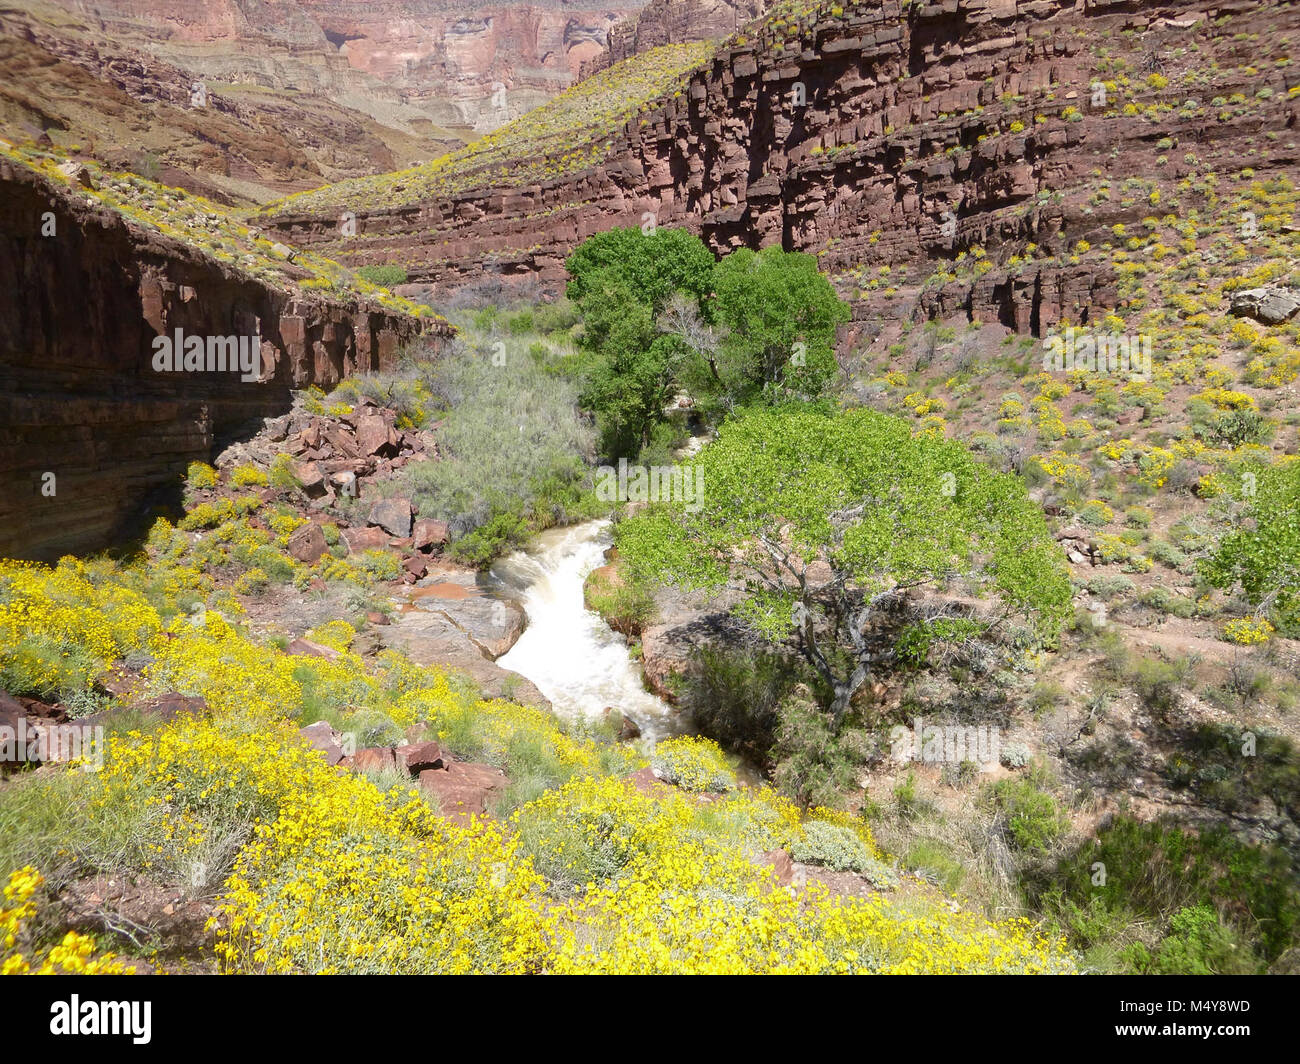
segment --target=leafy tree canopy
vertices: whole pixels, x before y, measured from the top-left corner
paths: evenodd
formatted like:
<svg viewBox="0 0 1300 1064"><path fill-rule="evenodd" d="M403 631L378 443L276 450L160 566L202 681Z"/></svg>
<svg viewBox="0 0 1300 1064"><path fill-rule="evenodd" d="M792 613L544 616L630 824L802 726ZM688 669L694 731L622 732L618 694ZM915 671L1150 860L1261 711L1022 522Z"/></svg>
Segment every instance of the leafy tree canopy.
<svg viewBox="0 0 1300 1064"><path fill-rule="evenodd" d="M1262 611L1272 614L1280 629L1293 631L1300 627L1300 461L1292 461L1264 470L1256 475L1255 492L1249 503L1242 526L1224 536L1214 554L1202 563L1202 572L1214 586L1227 589L1240 588L1250 603Z"/></svg>
<svg viewBox="0 0 1300 1064"><path fill-rule="evenodd" d="M713 270L714 316L722 332L720 389L734 404L753 400L760 389L782 388L806 396L819 396L836 376L835 348L836 327L849 319L849 311L825 277L818 272L815 257L771 247L759 252L739 249L719 262Z"/></svg>
<svg viewBox="0 0 1300 1064"><path fill-rule="evenodd" d="M1043 642L1053 643L1070 608L1071 588L1066 568L1042 516L1019 479L982 466L959 442L928 435L916 438L903 420L865 410L831 414L804 404L756 408L728 419L692 464L703 473L703 504L693 511L672 502L653 507L619 525L617 539L620 555L639 578L672 578L688 587L718 589L739 575L748 594L741 612L773 642L795 637L802 653L835 693L833 708L838 715L884 659L863 635L867 622L893 591L941 586L958 573L977 579L984 591L1030 619ZM814 561L829 566L829 580L818 576Z"/></svg>
<svg viewBox="0 0 1300 1064"><path fill-rule="evenodd" d="M566 267L571 277L566 293L585 313L594 297L599 298L602 285L596 277L612 270L625 285L630 298L657 311L674 291L682 291L698 299L708 294L715 258L699 238L683 230L660 228L645 234L637 227L626 227L595 234L580 245L566 260Z"/></svg>
<svg viewBox="0 0 1300 1064"><path fill-rule="evenodd" d="M587 356L582 404L596 413L605 455L633 455L647 446L673 392L684 386L704 410L726 412L756 401L782 401L792 397L810 399L825 394L837 371L834 353L836 326L848 319L848 309L818 271L814 257L770 248L757 252L740 249L718 262L700 239L682 230L658 229L648 233L628 227L594 235L575 250L566 263L571 276L567 292L584 317L582 343Z"/></svg>

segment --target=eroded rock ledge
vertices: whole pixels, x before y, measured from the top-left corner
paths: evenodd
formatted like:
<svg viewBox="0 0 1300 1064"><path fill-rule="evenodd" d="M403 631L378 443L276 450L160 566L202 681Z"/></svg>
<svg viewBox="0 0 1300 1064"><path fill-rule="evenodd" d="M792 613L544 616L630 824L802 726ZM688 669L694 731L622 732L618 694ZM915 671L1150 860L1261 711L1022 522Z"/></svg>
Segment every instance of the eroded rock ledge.
<svg viewBox="0 0 1300 1064"><path fill-rule="evenodd" d="M0 499L0 556L45 559L102 548L113 540L152 495L179 488L179 478L190 461L210 459L215 440L237 434L241 424L288 410L293 389L313 384L328 386L349 375L394 366L401 347L423 329L443 337L452 331L443 321L426 323L367 302L282 290L215 259L184 242L130 223L119 214L22 167L0 160L0 465L8 479ZM179 329L187 336L257 336L262 360L262 379L244 381L238 372L157 372L152 365L153 339Z"/></svg>
<svg viewBox="0 0 1300 1064"><path fill-rule="evenodd" d="M656 101L611 137L597 165L540 182L510 186L508 176L485 170L482 187L410 204L355 203L357 239L339 239L336 217L287 210L271 220L280 237L354 263L399 262L413 281L444 289L472 280L485 269L562 288L565 255L594 232L654 220L696 232L716 251L773 245L817 254L826 273L951 261L964 248L988 248L993 272L924 293L919 313L942 316L958 312L1039 336L1060 320L1114 305L1114 278L1093 262L1011 265L1001 250L1033 242L1054 255L1106 238L1115 224L1137 224L1153 209L1146 203L1090 202L1098 172L1143 176L1173 185L1192 169L1184 157L1193 148L1202 166L1230 168L1247 157L1261 180L1286 171L1295 157L1284 138L1274 144L1263 133L1295 128L1300 99L1289 95L1282 67L1245 75L1255 33L1265 38L1287 19L1285 4L1239 0L1194 0L1176 7L1156 0L959 0L928 4L872 6L845 0L842 12L801 31L751 26L693 74L680 92ZM1092 48L1100 40L1122 43L1134 82L1124 107L1096 108L1089 97L1099 61ZM1251 104L1223 117L1209 98L1237 94ZM1147 84L1143 63L1162 65L1170 74L1166 88ZM1175 78L1192 67L1215 76L1192 91ZM1182 146L1158 169L1160 138ZM1158 105L1173 108L1150 122L1143 109Z"/></svg>

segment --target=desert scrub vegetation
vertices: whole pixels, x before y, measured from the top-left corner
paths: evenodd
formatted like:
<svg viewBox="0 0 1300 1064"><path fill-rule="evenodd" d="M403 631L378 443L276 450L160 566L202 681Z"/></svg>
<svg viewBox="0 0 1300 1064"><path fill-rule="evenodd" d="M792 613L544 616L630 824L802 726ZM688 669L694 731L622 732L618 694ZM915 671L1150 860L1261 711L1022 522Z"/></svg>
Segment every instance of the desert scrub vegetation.
<svg viewBox="0 0 1300 1064"><path fill-rule="evenodd" d="M333 643L336 659L294 657L210 611L197 626L179 614L170 623L143 605L144 623L118 635L100 632L92 616L46 620L75 646L84 627L94 653L110 657L135 646L148 655L141 674L145 690L176 691L204 698L207 710L111 735L100 772L57 771L25 774L0 789L0 862L15 888L5 897L5 920L28 905L28 887L44 874L51 889L96 872L154 876L212 900L211 947L222 969L232 972L744 972L1070 972L1072 955L1022 921L990 922L918 893L901 900L837 898L816 886L793 892L772 889L772 873L753 858L775 845L796 845L808 829L797 808L767 789L731 791L704 805L679 788L653 799L637 794L624 778L641 762L630 751L565 732L551 714L513 703L480 701L438 670L416 668L396 654L371 664L351 653L349 631L337 621L314 634ZM295 731L312 705L308 689L334 702L340 728L380 711L399 727L421 726L449 750L498 763L513 777L548 763L554 778L539 778L506 820L458 826L438 816L410 784L385 784L332 768ZM111 941L39 941L22 941L22 960L5 959L14 971L55 962L70 970L92 970ZM70 560L59 567L27 566L27 581L45 583L56 600L75 567ZM124 594L117 572L105 565L83 595L103 604ZM15 631L1 628L0 669L12 667ZM696 751L710 783L717 768L711 751ZM870 846L864 825L855 838Z"/></svg>
<svg viewBox="0 0 1300 1064"><path fill-rule="evenodd" d="M409 415L438 423L439 461L413 464L379 489L384 493L409 495L421 515L446 521L451 535L450 555L469 564L484 565L506 551L520 547L539 530L596 514L597 501L590 491L594 450L592 430L579 411L577 386L554 371L550 350L533 332L497 332L493 312L481 329L470 316L462 319L464 330L441 361L418 363L407 381L371 380L360 387L397 393L414 388L426 398Z"/></svg>
<svg viewBox="0 0 1300 1064"><path fill-rule="evenodd" d="M1285 851L1275 844L1251 844L1235 838L1222 826L1198 833L1163 819L1145 823L1121 814L1103 824L1096 836L1053 862L1030 869L1025 878L1026 897L1057 923L1083 954L1085 964L1095 970L1160 974L1219 974L1260 973L1295 945L1300 918L1300 892Z"/></svg>
<svg viewBox="0 0 1300 1064"><path fill-rule="evenodd" d="M296 194L262 207L267 216L287 211L321 212L395 206L453 194L471 188L510 184L518 187L591 167L608 155L611 137L648 102L670 94L674 88L714 52L714 41L664 45L623 60L567 89L563 93L467 146L412 169L375 177L359 178Z"/></svg>

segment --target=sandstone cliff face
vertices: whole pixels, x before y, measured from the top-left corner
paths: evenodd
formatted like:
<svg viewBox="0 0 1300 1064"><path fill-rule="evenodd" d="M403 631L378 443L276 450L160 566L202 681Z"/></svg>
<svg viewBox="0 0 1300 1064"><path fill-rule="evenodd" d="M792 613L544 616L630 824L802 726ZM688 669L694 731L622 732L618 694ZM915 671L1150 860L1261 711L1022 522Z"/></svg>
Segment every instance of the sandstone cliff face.
<svg viewBox="0 0 1300 1064"><path fill-rule="evenodd" d="M1259 45L1296 26L1295 9L1281 3L1201 2L1178 7L1136 0L946 0L931 6L847 3L839 17L824 13L810 29L764 27L756 39L732 41L694 74L685 90L628 122L596 167L526 187L489 187L397 208L357 206L362 240L340 245L327 218L287 213L275 220L281 235L355 262L395 261L432 286L453 286L489 267L508 276L534 276L559 287L566 253L592 232L654 220L699 232L715 250L773 245L815 253L831 274L870 266L950 260L965 247L991 249L994 268L974 281L928 287L919 296L924 313L958 312L1038 334L1067 314L1077 321L1114 300L1109 266L1085 260L1075 265L1010 264L1007 257L1030 242L1059 253L1118 224L1140 224L1149 204L1091 200L1097 171L1120 180L1140 174L1172 188L1189 172L1183 153L1193 148L1202 169L1235 171L1247 157L1261 179L1294 166L1293 136L1265 139L1264 132L1294 130L1300 105L1272 60L1247 75ZM1098 77L1100 43L1125 56L1133 76L1124 107L1093 108L1089 89ZM1157 169L1158 141L1185 145ZM1246 101L1230 111L1209 103L1218 96ZM1146 78L1159 68L1167 71L1166 86ZM1191 108L1189 81L1199 78Z"/></svg>
<svg viewBox="0 0 1300 1064"><path fill-rule="evenodd" d="M65 8L101 19L106 33L117 42L133 41L151 54L204 77L308 91L361 108L381 118L388 110L383 104L413 108L439 124L491 129L508 116L540 103L573 82L582 63L601 53L610 26L641 7L639 0L618 0L610 7L551 0L481 6L458 0L291 0L254 4L229 0L57 0ZM493 98L498 83L519 94L503 108Z"/></svg>
<svg viewBox="0 0 1300 1064"><path fill-rule="evenodd" d="M639 13L620 22L609 31L607 44L600 54L582 64L580 76L585 78L621 60L666 44L721 39L731 36L752 20L761 16L770 5L769 0L652 0Z"/></svg>
<svg viewBox="0 0 1300 1064"><path fill-rule="evenodd" d="M8 475L7 491L0 495L0 556L50 558L104 547L153 494L175 489L189 461L210 459L215 439L234 432L252 418L281 413L289 407L291 389L313 384L329 385L350 374L393 366L400 346L418 332L421 322L361 302L295 297L221 264L179 241L129 225L121 216L4 160L0 160L0 466ZM231 371L159 373L152 366L153 339L178 329L190 336L257 336L264 367L261 380L245 381ZM429 323L436 335L451 332L444 322Z"/></svg>

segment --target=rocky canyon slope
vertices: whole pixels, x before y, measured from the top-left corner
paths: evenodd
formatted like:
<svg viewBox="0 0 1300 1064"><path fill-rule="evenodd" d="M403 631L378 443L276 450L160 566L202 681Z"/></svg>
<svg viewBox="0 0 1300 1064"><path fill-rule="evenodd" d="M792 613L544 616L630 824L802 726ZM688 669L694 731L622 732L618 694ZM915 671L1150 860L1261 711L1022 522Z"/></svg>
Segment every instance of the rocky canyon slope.
<svg viewBox="0 0 1300 1064"><path fill-rule="evenodd" d="M564 255L591 232L647 220L697 231L717 250L773 245L815 253L851 298L868 272L955 262L977 247L984 261L977 276L947 274L911 291L918 309L957 311L1038 334L1055 322L1113 302L1111 266L1085 250L1113 226L1135 223L1192 172L1250 166L1261 181L1294 167L1299 99L1286 78L1300 20L1293 5L1239 0L1172 4L1142 0L946 0L935 4L862 3L782 5L698 59L674 44L629 57L480 146L403 174L347 182L288 200L270 210L279 236L358 263L394 262L433 287L454 286L488 269L561 285ZM671 68L672 82L596 114L580 94L603 77L604 94ZM1134 180L1154 182L1144 201L1096 195L1101 182ZM357 236L340 238L338 212L358 214ZM557 127L569 130L569 144L554 141Z"/></svg>

